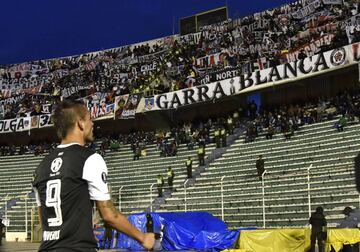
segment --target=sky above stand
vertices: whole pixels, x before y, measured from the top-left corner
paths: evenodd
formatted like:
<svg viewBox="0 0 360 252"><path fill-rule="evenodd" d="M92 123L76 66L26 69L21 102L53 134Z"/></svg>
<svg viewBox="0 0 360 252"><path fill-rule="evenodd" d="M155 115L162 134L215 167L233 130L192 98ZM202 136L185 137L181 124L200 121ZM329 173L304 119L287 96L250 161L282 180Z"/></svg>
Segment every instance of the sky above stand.
<svg viewBox="0 0 360 252"><path fill-rule="evenodd" d="M35 60L68 56L107 49L163 37L179 32L179 22L180 18L228 5L229 18L234 19L288 3L293 0L102 0L57 0L53 1L45 0L12 0L2 1L0 12L0 64L20 63Z"/></svg>

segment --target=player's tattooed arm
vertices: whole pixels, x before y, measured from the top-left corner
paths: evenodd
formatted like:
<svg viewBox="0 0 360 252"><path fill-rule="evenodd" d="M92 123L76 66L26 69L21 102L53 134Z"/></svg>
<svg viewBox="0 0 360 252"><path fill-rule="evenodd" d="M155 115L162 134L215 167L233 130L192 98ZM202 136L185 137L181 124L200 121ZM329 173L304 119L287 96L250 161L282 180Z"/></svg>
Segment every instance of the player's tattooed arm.
<svg viewBox="0 0 360 252"><path fill-rule="evenodd" d="M115 207L112 201L110 200L106 201L98 201L97 203L97 207L99 210L101 214L103 212L100 210L109 210L115 218L117 218L119 214L118 210Z"/></svg>

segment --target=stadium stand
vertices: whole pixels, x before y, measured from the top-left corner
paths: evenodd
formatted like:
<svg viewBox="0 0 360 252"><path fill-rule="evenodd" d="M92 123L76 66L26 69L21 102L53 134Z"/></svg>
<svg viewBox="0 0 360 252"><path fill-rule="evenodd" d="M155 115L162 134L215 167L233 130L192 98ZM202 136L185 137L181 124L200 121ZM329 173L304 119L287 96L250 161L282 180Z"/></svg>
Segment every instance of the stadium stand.
<svg viewBox="0 0 360 252"><path fill-rule="evenodd" d="M245 227L250 226L263 227L262 196L262 186L256 174L255 162L259 154L264 156L266 173L265 177L265 185L266 227L276 228L287 227L302 227L308 225L308 217L307 168L312 165L310 180L311 190L311 201L314 206L320 205L324 206L330 226L335 226L344 216L340 213L347 204L357 208L359 201L359 196L354 184L353 159L358 151L357 137L359 130L359 125L355 124L348 127L347 131L340 134L332 128L335 120L303 126L295 135L292 140L285 142L281 135L275 135L273 140L267 140L264 135L251 143L244 143L244 137L241 138L227 150L225 154L210 165L196 181L195 185L186 189L187 211L208 211L221 218L221 178L225 176L223 181L224 193L224 219L231 228ZM180 189L160 207L162 211L184 211L184 191Z"/></svg>
<svg viewBox="0 0 360 252"><path fill-rule="evenodd" d="M126 214L148 211L170 212L191 211L207 211L224 220L230 228L253 227L303 227L308 225L309 214L317 206L323 206L329 226L336 226L344 216L341 211L346 206L359 207L360 201L354 183L353 158L358 153L359 121L359 97L354 93L331 97L330 101L316 101L311 109L305 106L300 107L301 113L297 114L284 113L283 104L271 115L261 108L258 114L241 103L244 113L240 129L236 129L234 135L228 137L228 146L215 149L214 136L217 124L212 124L206 149L207 160L204 167L198 167L196 146L193 150L185 143L177 144L177 155L168 155L164 143L153 139L145 144L143 155L135 160L137 141L124 141L111 150L112 137L99 140L91 146L103 155L109 168L109 182L113 198L119 209ZM152 99L155 95L219 82L225 80L232 84L233 79L245 74L292 62L304 62L305 58L331 51L331 61L341 59L342 53L352 51L355 59L359 40L358 1L345 1L341 7L313 1L314 11L309 18L302 16L305 0L243 18L205 27L200 33L183 36L175 36L114 49L59 59L44 60L0 67L0 120L36 117L38 121L34 128L50 126L50 113L58 100L68 98L84 100L94 119L135 119L136 107L144 97ZM0 158L0 214L11 222L7 232L24 232L27 220L28 238L34 227L31 223L36 216L35 202L30 185L34 169L51 148L55 147L51 141L45 144L30 144L17 155L19 148L9 143L1 148L3 152ZM174 190L165 189L164 197L157 198L156 179L158 174L166 175L166 170L170 165L175 173ZM167 128L169 143L175 141L181 124L172 118ZM255 164L259 155L263 155L266 173L263 180L259 180ZM188 156L193 157L194 178L187 182L185 162ZM266 136L270 124L275 132L270 140ZM310 191L308 187L308 170L310 166L310 178ZM210 102L221 107L224 103L215 104L216 96ZM175 126L178 131L175 135L171 128ZM342 65L345 61L332 63ZM338 90L345 91L346 85ZM114 122L103 120L109 125ZM132 134L128 132L123 139ZM311 206L309 210L309 191Z"/></svg>
<svg viewBox="0 0 360 252"><path fill-rule="evenodd" d="M208 83L216 73L226 70L236 70L236 74L249 72L296 60L359 41L356 15L358 2L354 1L345 1L341 8L335 5L317 3L313 15L308 19L301 16L302 2L291 4L239 19L205 27L200 33L181 36L171 36L162 39L114 49L59 59L44 60L0 67L0 84L3 109L0 114L3 119L21 117L29 113L37 115L42 113L61 96L83 98L87 101L93 101L95 96L107 104L113 103L115 96L130 93L140 93L151 94L168 92ZM90 102L91 106L96 105Z"/></svg>

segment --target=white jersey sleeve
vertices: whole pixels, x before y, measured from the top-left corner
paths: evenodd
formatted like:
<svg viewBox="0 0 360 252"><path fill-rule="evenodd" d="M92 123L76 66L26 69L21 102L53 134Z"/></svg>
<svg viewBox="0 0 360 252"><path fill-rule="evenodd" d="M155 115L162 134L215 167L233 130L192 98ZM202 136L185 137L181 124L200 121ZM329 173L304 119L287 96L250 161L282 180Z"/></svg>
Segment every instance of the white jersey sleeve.
<svg viewBox="0 0 360 252"><path fill-rule="evenodd" d="M105 162L101 155L96 153L88 157L84 165L82 178L88 182L88 188L91 200L98 200L103 201L110 200L110 196L107 184L107 167Z"/></svg>

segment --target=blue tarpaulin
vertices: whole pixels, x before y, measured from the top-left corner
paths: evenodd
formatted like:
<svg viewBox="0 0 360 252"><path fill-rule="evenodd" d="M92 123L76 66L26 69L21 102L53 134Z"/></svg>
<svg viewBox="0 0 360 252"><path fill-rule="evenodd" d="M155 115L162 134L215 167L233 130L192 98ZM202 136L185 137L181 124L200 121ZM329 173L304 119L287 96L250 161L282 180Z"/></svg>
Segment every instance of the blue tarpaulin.
<svg viewBox="0 0 360 252"><path fill-rule="evenodd" d="M161 250L221 250L229 248L232 248L236 241L240 231L238 230L228 230L226 224L221 220L206 212L190 212L186 213L150 213L153 219L154 231L156 233L160 233L162 230L163 238L161 244ZM143 247L136 241L123 234L120 234L117 241L116 248L134 250L143 250ZM131 223L143 232L146 232L146 213L130 215L128 218Z"/></svg>

